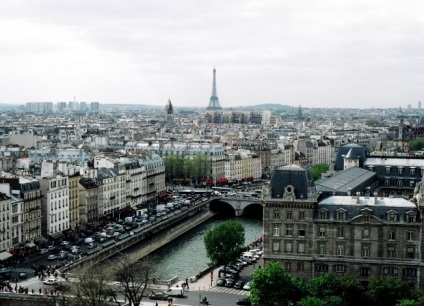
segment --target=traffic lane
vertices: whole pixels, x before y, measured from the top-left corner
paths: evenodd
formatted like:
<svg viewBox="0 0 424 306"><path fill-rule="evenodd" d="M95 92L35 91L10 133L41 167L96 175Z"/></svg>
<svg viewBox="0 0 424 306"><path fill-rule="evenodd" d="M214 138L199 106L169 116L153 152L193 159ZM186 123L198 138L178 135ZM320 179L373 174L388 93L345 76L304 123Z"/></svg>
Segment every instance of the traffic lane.
<svg viewBox="0 0 424 306"><path fill-rule="evenodd" d="M200 300L204 297L206 297L210 304L214 306L225 306L230 305L228 306L236 305L236 301L246 297L245 295L210 291L195 291L191 292L186 290L185 297L179 297L173 298L174 305L175 304L187 305L194 306L198 306Z"/></svg>

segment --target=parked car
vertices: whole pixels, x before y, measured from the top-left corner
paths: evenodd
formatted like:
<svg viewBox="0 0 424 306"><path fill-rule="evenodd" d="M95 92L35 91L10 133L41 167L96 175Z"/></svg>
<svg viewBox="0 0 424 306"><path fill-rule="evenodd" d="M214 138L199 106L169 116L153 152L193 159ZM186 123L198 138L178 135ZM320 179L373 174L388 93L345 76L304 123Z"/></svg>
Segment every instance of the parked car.
<svg viewBox="0 0 424 306"><path fill-rule="evenodd" d="M250 282L247 282L243 287L243 289L249 291L250 289Z"/></svg>
<svg viewBox="0 0 424 306"><path fill-rule="evenodd" d="M39 250L39 254L44 254L49 252L49 249L45 248L43 248Z"/></svg>
<svg viewBox="0 0 424 306"><path fill-rule="evenodd" d="M244 285L244 282L241 280L239 280L235 283L234 288L238 289L242 289Z"/></svg>
<svg viewBox="0 0 424 306"><path fill-rule="evenodd" d="M27 273L25 272L20 272L19 274L19 278L22 279L27 279Z"/></svg>
<svg viewBox="0 0 424 306"><path fill-rule="evenodd" d="M219 278L216 282L216 286L225 286L226 282L227 281L223 278Z"/></svg>
<svg viewBox="0 0 424 306"><path fill-rule="evenodd" d="M167 300L169 299L169 295L166 292L162 291L155 291L157 292L152 292L149 297L149 299L154 300Z"/></svg>
<svg viewBox="0 0 424 306"><path fill-rule="evenodd" d="M57 258L57 256L53 254L49 255L47 259L50 260L56 260Z"/></svg>
<svg viewBox="0 0 424 306"><path fill-rule="evenodd" d="M69 241L62 241L61 244L63 246L69 246L70 242L69 244Z"/></svg>
<svg viewBox="0 0 424 306"><path fill-rule="evenodd" d="M244 305L249 306L251 305L251 301L247 298L242 298L244 299L240 299L236 301L236 304L239 305Z"/></svg>
<svg viewBox="0 0 424 306"><path fill-rule="evenodd" d="M235 285L236 281L232 278L226 278L226 282L225 287L229 287L231 288Z"/></svg>
<svg viewBox="0 0 424 306"><path fill-rule="evenodd" d="M55 250L55 246L51 245L50 245L48 246L47 247L48 251L52 251Z"/></svg>
<svg viewBox="0 0 424 306"><path fill-rule="evenodd" d="M232 274L238 274L239 272L227 266L227 267L222 268L218 271L221 273Z"/></svg>

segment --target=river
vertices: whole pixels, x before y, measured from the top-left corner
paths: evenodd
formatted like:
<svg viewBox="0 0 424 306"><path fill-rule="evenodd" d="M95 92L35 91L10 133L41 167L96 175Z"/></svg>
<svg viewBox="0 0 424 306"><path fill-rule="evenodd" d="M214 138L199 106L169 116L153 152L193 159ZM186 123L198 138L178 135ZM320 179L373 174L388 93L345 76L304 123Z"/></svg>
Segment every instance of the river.
<svg viewBox="0 0 424 306"><path fill-rule="evenodd" d="M186 279L209 267L203 238L205 233L214 226L226 219L214 218L204 223L165 246L150 255L149 258L155 265L155 274L162 279L169 279L177 275L181 279ZM245 244L247 245L262 236L262 219L243 218L241 217L234 219L243 225L245 230Z"/></svg>

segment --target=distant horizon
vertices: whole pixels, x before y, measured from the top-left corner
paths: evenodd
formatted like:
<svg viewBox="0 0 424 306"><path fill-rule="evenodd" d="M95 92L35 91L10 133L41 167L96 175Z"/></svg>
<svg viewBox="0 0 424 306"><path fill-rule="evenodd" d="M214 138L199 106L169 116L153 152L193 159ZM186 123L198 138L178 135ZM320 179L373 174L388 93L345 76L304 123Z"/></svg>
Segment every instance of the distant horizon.
<svg viewBox="0 0 424 306"><path fill-rule="evenodd" d="M262 107L265 105L276 105L285 107L289 108L298 109L299 106L303 109L395 109L393 110L399 109L399 107L403 110L415 110L424 111L424 108L413 107L411 104L411 108L399 106L397 107L366 107L368 108L360 107L305 107L301 105L295 105L294 106L286 104L278 103L258 103L256 104L240 106L222 106L221 104L223 110L227 109L238 108L243 108ZM103 105L140 106L145 106L159 108L165 107L166 103L162 105L141 103L106 103L99 101L74 101L78 103L85 102L89 106L91 102L98 102L101 109ZM12 106L16 107L21 106L26 106L26 103L51 103L56 104L62 102L75 102L73 101L63 101L56 101L58 102L50 101L33 101L14 103L0 102L0 105L7 106ZM207 102L205 106L195 106L177 105L173 104L174 109L183 108L187 108L204 109L208 106Z"/></svg>

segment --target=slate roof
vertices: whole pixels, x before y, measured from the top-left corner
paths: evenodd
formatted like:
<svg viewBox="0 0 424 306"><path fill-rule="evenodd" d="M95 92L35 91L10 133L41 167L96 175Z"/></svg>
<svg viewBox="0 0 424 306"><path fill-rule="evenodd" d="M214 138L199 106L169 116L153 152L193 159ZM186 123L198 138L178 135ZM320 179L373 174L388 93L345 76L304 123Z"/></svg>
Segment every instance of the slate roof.
<svg viewBox="0 0 424 306"><path fill-rule="evenodd" d="M338 171L343 170L344 160L344 156L346 156L351 150L353 155L359 157L359 166L362 167L367 157L366 156L366 151L365 147L361 146L360 145L351 143L340 147L337 154L334 167L334 170Z"/></svg>
<svg viewBox="0 0 424 306"><path fill-rule="evenodd" d="M377 173L364 169L356 167L352 167L343 171L337 172L332 176L328 178L324 178L317 181L315 183L319 192L337 192L346 193L350 190L354 190L366 181L374 177L377 181Z"/></svg>
<svg viewBox="0 0 424 306"><path fill-rule="evenodd" d="M297 165L291 165L283 166L278 168L273 171L270 183L271 190L270 194L271 198L282 198L284 194L284 190L286 186L291 185L294 187L294 192L296 199L307 199L308 194L308 190L310 187L314 187L314 183L309 171L308 171Z"/></svg>
<svg viewBox="0 0 424 306"><path fill-rule="evenodd" d="M335 219L338 211L342 209L346 212L346 216L347 220L350 220L361 214L363 209L367 209L371 210L371 215L374 216L383 221L388 221L388 212L392 211L396 212L398 217L397 222L401 219L406 220L405 214L410 213L416 214L417 222L420 222L420 215L415 203L402 198L378 197L376 202L375 197L359 197L359 202L356 196L331 196L319 202L317 206L317 214L322 209L326 209L329 217Z"/></svg>

